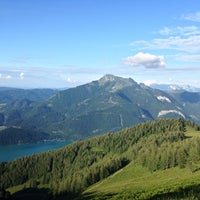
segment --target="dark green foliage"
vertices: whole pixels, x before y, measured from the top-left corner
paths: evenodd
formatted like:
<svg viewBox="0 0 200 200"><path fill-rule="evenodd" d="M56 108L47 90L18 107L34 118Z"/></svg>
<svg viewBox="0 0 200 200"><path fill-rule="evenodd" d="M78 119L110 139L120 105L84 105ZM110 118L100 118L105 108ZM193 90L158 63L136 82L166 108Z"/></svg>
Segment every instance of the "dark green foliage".
<svg viewBox="0 0 200 200"><path fill-rule="evenodd" d="M150 171L162 170L177 166L181 168L188 166L192 172L199 170L197 163L200 161L200 138L187 140L187 138L184 134L186 126L195 127L194 123L180 119L173 119L165 120L161 119L154 121L141 124L114 134L107 134L95 137L87 140L74 143L62 149L22 158L12 162L0 164L0 188L2 189L17 185L24 184L28 188L36 188L40 185L45 185L51 190L53 195L64 195L73 196L80 193L89 186L109 176L125 166L131 161L142 165L148 167Z"/></svg>
<svg viewBox="0 0 200 200"><path fill-rule="evenodd" d="M48 200L53 199L52 196L52 192L47 189L30 188L26 188L14 194L11 199L14 200L34 200L36 199L41 200Z"/></svg>
<svg viewBox="0 0 200 200"><path fill-rule="evenodd" d="M184 168L188 165L193 172L200 170L197 164L200 160L200 139L196 138L189 140L185 140L184 132L186 124L196 128L196 124L180 119L176 125L174 124L174 131L166 130L163 134L155 135L151 136L153 137L144 138L139 142L131 149L130 156L132 156L132 160L142 165L148 167L152 171L163 169L167 169L173 167L179 166L180 168ZM159 126L163 128L163 125Z"/></svg>
<svg viewBox="0 0 200 200"><path fill-rule="evenodd" d="M25 183L29 180L33 180L38 181L43 184L50 184L57 194L63 191L74 192L79 192L84 188L108 176L126 165L131 160L136 160L145 166L152 166L150 161L155 160L155 154L154 152L161 148L164 143L176 142L176 141L184 139L184 132L185 121L180 119L175 120L159 120L138 125L132 128L127 129L115 134L108 134L100 136L84 141L77 142L62 149L55 151L32 156L19 159L10 163L2 163L0 169L2 173L0 180L2 189L12 186ZM164 169L177 164L176 159L172 165L167 163L163 159L158 157L158 163L153 170L160 168Z"/></svg>
<svg viewBox="0 0 200 200"><path fill-rule="evenodd" d="M0 190L0 200L4 200L9 199L11 195L10 194L10 193L3 188L1 189Z"/></svg>
<svg viewBox="0 0 200 200"><path fill-rule="evenodd" d="M155 195L148 199L151 200L179 200L183 199L187 200L185 199L192 200L199 200L200 198L200 185L191 185L193 186L188 186L183 188L181 187L177 189L177 190L173 192L169 192L161 194L159 194Z"/></svg>

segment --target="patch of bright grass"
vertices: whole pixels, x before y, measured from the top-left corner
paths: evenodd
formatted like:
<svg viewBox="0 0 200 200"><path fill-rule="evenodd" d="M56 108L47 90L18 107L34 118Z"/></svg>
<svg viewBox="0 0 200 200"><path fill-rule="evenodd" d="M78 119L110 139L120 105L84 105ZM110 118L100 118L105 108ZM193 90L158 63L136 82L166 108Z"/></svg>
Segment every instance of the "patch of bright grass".
<svg viewBox="0 0 200 200"><path fill-rule="evenodd" d="M185 135L188 137L200 137L200 131L195 130L193 127L191 127L187 126L186 129Z"/></svg>
<svg viewBox="0 0 200 200"><path fill-rule="evenodd" d="M143 167L135 165L134 163L130 163L129 165L106 179L92 186L84 192L84 195L95 196L95 198L102 196L106 196L110 194L114 197L114 196L119 197L127 196L127 199L135 197L133 198L138 199L146 199L151 197L155 195L168 193L177 191L181 189L186 188L192 185L199 184L200 182L200 172L193 173L188 169L172 168L167 170L157 171L152 173L147 169ZM128 194L130 197L128 198Z"/></svg>
<svg viewBox="0 0 200 200"><path fill-rule="evenodd" d="M11 187L8 189L7 190L11 193L9 194L13 194L19 191L24 189L25 187L25 186L23 183L22 185L18 185L13 187Z"/></svg>

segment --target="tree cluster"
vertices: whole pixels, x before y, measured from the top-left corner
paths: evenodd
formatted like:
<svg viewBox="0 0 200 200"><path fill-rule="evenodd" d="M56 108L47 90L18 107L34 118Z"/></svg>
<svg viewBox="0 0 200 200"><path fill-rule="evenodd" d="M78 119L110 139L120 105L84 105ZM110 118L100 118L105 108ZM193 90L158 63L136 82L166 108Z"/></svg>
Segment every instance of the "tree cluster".
<svg viewBox="0 0 200 200"><path fill-rule="evenodd" d="M192 126L198 129L195 124L181 119L171 119L167 120L162 119L141 124L124 130L114 134L107 134L99 136L86 140L77 142L61 149L31 156L18 159L12 162L0 164L0 188L3 189L22 184L26 187L36 188L39 185L44 185L52 190L54 195L67 194L75 194L80 192L89 186L107 177L125 166L130 162L135 162L147 167L152 171L160 169L165 169L176 166L182 167L189 166L192 171L198 170L196 164L200 159L200 139L185 140L186 138L184 133L187 126Z"/></svg>

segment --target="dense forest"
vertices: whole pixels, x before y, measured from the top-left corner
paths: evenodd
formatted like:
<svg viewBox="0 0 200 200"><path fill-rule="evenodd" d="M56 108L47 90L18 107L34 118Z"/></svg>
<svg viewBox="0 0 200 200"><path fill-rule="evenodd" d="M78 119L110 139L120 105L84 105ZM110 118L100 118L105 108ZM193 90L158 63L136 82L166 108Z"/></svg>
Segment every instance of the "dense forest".
<svg viewBox="0 0 200 200"><path fill-rule="evenodd" d="M9 198L8 188L21 185L21 191L38 191L43 191L44 199L67 197L72 199L80 195L86 188L116 172L130 163L134 163L147 168L151 172L177 167L181 169L187 167L193 172L200 170L200 137L190 138L184 134L188 127L199 131L200 127L192 122L181 119L160 119L155 121L140 124L131 128L127 128L115 134L107 134L74 143L61 149L18 159L12 162L0 164L0 186L2 198Z"/></svg>

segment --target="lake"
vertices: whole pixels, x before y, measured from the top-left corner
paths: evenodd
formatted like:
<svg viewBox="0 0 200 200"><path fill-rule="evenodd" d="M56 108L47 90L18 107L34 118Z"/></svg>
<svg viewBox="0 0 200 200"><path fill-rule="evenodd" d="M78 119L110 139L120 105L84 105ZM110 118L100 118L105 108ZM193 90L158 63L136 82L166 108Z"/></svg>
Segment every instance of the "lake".
<svg viewBox="0 0 200 200"><path fill-rule="evenodd" d="M18 158L22 157L39 153L60 148L70 144L71 143L73 143L70 141L46 141L48 142L43 142L31 144L10 145L8 146L0 146L0 162L16 160L14 159Z"/></svg>

